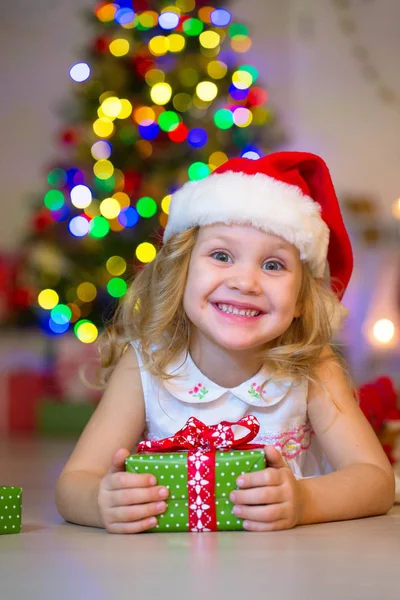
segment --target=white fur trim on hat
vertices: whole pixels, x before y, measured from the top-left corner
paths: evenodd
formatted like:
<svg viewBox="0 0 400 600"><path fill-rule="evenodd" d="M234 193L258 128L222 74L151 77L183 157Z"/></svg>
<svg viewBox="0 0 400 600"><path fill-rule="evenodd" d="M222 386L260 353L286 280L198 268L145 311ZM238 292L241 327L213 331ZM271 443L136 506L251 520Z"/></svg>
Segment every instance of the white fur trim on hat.
<svg viewBox="0 0 400 600"><path fill-rule="evenodd" d="M164 234L164 243L175 233L182 232L193 226L202 226L219 223L249 225L281 237L299 249L301 259L309 263L311 271L315 277L323 277L326 263L329 238L329 228L320 216L320 205L309 197L303 194L299 187L287 184L261 173L250 175L238 172L229 171L212 175L202 180L188 182L172 196L168 221Z"/></svg>

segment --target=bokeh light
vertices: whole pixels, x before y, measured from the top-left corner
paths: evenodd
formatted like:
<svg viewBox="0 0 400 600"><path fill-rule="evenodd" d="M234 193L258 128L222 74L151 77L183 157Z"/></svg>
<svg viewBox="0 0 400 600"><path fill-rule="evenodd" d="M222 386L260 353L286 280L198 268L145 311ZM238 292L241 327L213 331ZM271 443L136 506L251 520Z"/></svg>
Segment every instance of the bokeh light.
<svg viewBox="0 0 400 600"><path fill-rule="evenodd" d="M156 249L154 245L148 242L145 242L138 245L135 252L136 256L139 261L143 263L148 263L155 259L156 253Z"/></svg>
<svg viewBox="0 0 400 600"><path fill-rule="evenodd" d="M50 210L54 210L55 211L61 209L63 206L65 201L64 194L59 190L49 190L45 195L44 199L44 203L46 207Z"/></svg>
<svg viewBox="0 0 400 600"><path fill-rule="evenodd" d="M99 140L92 145L91 150L92 157L98 160L101 159L108 159L111 154L112 148L110 143L103 140Z"/></svg>
<svg viewBox="0 0 400 600"><path fill-rule="evenodd" d="M153 216L157 211L157 204L153 198L145 196L139 199L136 204L136 209L139 215L144 218L149 218Z"/></svg>
<svg viewBox="0 0 400 600"><path fill-rule="evenodd" d="M387 344L391 342L394 336L395 332L395 328L393 322L388 319L384 318L379 320L374 324L373 329L373 335L376 340L382 344Z"/></svg>
<svg viewBox="0 0 400 600"><path fill-rule="evenodd" d="M114 276L120 276L126 271L127 265L126 261L122 257L118 256L112 256L107 260L106 264L106 268L109 273Z"/></svg>
<svg viewBox="0 0 400 600"><path fill-rule="evenodd" d="M232 19L232 15L231 14L228 10L224 9L216 9L212 11L210 15L210 19L213 25L217 27L225 27L229 25Z"/></svg>
<svg viewBox="0 0 400 600"><path fill-rule="evenodd" d="M164 82L156 84L151 88L150 94L152 99L155 104L160 105L164 105L168 103L171 97L172 93L172 89L170 85Z"/></svg>
<svg viewBox="0 0 400 600"><path fill-rule="evenodd" d="M110 295L115 298L120 298L126 293L127 289L127 283L123 279L118 277L113 277L107 284L107 290Z"/></svg>
<svg viewBox="0 0 400 600"><path fill-rule="evenodd" d="M58 303L59 299L57 292L51 289L44 289L39 293L37 301L40 307L44 309L49 310L53 309Z"/></svg>
<svg viewBox="0 0 400 600"><path fill-rule="evenodd" d="M121 208L119 202L114 198L110 197L103 200L100 204L100 211L103 216L108 219L115 219L120 214Z"/></svg>
<svg viewBox="0 0 400 600"><path fill-rule="evenodd" d="M130 46L128 40L121 38L119 38L112 41L109 46L110 53L116 57L120 57L125 55L129 52L130 48Z"/></svg>
<svg viewBox="0 0 400 600"><path fill-rule="evenodd" d="M177 27L179 23L179 15L173 12L164 12L159 16L158 21L159 24L162 29L169 30L173 29Z"/></svg>
<svg viewBox="0 0 400 600"><path fill-rule="evenodd" d="M100 215L95 217L90 221L89 228L89 233L92 237L97 238L102 238L106 236L110 230L110 226L108 220L104 217Z"/></svg>
<svg viewBox="0 0 400 600"><path fill-rule="evenodd" d="M169 214L169 208L172 196L173 195L167 195L162 199L161 204L162 211L166 214Z"/></svg>
<svg viewBox="0 0 400 600"><path fill-rule="evenodd" d="M215 99L218 93L218 89L216 85L212 82L206 81L202 81L204 82L199 83L196 88L196 92L199 98L204 101L209 102Z"/></svg>
<svg viewBox="0 0 400 600"><path fill-rule="evenodd" d="M135 226L139 220L139 216L135 208L131 207L123 208L118 216L118 220L124 227L129 228Z"/></svg>
<svg viewBox="0 0 400 600"><path fill-rule="evenodd" d="M81 342L86 343L93 343L97 339L98 335L98 330L96 326L92 322L88 320L81 320L76 323L74 327L74 331L76 336Z"/></svg>
<svg viewBox="0 0 400 600"><path fill-rule="evenodd" d="M209 175L210 173L210 168L205 163L201 162L196 162L191 165L190 166L188 170L189 179L192 180L199 180L203 179Z"/></svg>
<svg viewBox="0 0 400 600"><path fill-rule="evenodd" d="M67 305L63 304L57 304L51 311L51 318L53 322L59 325L63 325L69 322L71 318L72 314L71 309Z"/></svg>
<svg viewBox="0 0 400 600"><path fill-rule="evenodd" d="M76 63L76 64L72 66L69 72L71 78L76 82L82 82L88 79L90 75L91 71L89 66L86 62Z"/></svg>
<svg viewBox="0 0 400 600"><path fill-rule="evenodd" d="M76 292L78 298L83 302L92 302L96 298L97 294L97 290L95 285L90 282L83 282L78 285Z"/></svg>
<svg viewBox="0 0 400 600"><path fill-rule="evenodd" d="M76 216L71 219L68 226L70 233L76 237L82 237L88 234L89 230L89 221L85 217L81 216Z"/></svg>

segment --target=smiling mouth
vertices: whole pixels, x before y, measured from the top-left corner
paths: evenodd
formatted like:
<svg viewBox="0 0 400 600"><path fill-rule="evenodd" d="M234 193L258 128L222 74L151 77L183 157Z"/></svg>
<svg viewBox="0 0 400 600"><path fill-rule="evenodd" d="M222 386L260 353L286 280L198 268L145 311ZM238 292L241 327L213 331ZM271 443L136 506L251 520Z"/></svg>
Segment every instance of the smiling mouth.
<svg viewBox="0 0 400 600"><path fill-rule="evenodd" d="M231 315L250 318L258 317L259 315L263 314L262 312L254 309L244 309L233 306L233 305L217 303L213 305L220 311L226 314Z"/></svg>

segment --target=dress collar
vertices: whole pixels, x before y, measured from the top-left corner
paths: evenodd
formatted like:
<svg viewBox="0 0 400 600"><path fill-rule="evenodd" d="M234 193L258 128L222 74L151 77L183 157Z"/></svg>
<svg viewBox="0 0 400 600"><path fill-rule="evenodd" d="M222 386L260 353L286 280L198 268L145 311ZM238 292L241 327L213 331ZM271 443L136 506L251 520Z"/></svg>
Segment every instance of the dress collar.
<svg viewBox="0 0 400 600"><path fill-rule="evenodd" d="M268 383L264 389L263 397L259 396L261 385L271 376L271 372L265 365L251 378L235 387L227 388L218 385L203 374L193 361L189 353L185 356L185 352L167 367L167 374L174 376L168 380L164 380L163 385L172 396L186 403L206 403L214 401L229 392L244 402L250 405L262 407L272 406L280 401L287 395L292 383L285 380L274 380Z"/></svg>

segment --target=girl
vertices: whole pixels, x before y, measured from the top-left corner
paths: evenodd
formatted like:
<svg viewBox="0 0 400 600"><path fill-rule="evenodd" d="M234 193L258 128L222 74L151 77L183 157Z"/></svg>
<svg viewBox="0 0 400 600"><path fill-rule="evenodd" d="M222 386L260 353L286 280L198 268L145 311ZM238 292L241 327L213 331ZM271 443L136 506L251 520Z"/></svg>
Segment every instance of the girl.
<svg viewBox="0 0 400 600"><path fill-rule="evenodd" d="M167 506L168 488L159 485L153 473L144 475L124 472L124 460L141 439L160 439L176 433L192 415L209 425L225 420L235 422L247 414L256 415L262 428L254 442L264 443L268 469L240 476L231 497L235 512L248 531L270 531L305 524L383 514L391 508L394 498L393 472L379 442L359 408L341 366L330 348L331 335L339 326L343 310L339 302L352 272L352 253L329 172L321 158L309 153L281 152L254 161L242 158L229 160L206 179L187 183L173 195L163 246L155 259L137 276L101 346L103 372L107 386L102 399L59 478L55 497L60 515L72 523L101 527L112 533L138 533L154 527Z"/></svg>

